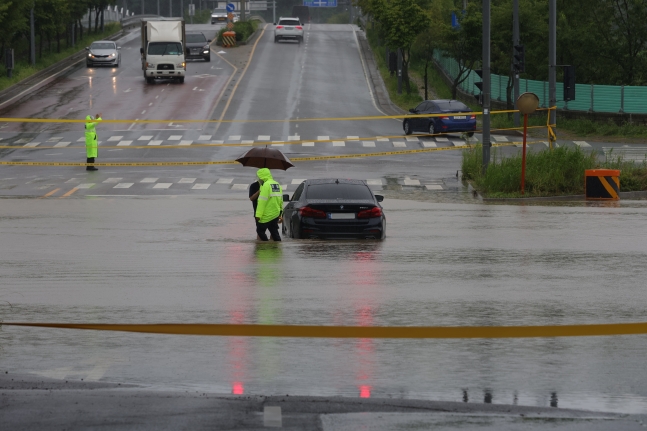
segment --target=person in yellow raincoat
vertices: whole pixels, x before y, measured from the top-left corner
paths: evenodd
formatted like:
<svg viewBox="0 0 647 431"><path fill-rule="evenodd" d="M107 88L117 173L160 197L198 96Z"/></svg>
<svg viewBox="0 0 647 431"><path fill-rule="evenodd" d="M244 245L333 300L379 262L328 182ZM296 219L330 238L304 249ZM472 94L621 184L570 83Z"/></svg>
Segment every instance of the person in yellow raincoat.
<svg viewBox="0 0 647 431"><path fill-rule="evenodd" d="M85 133L85 143L86 147L87 163L95 163L95 159L98 154L98 140L96 132L96 123L102 120L100 112L94 118L90 115L86 116ZM95 171L99 169L92 165L88 165L86 168L87 171Z"/></svg>

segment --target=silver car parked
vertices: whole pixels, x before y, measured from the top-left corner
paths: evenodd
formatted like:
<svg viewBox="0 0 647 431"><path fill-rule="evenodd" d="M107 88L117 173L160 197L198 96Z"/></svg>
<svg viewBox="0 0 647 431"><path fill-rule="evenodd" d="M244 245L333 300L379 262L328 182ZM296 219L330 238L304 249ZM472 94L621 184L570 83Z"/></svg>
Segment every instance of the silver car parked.
<svg viewBox="0 0 647 431"><path fill-rule="evenodd" d="M278 22L278 24L275 23L274 39L275 43L283 39L290 39L295 40L300 44L303 40L304 34L304 30L303 26L298 18L291 17L287 18L281 17Z"/></svg>
<svg viewBox="0 0 647 431"><path fill-rule="evenodd" d="M111 41L95 41L90 46L85 48L88 53L86 59L86 66L90 67L99 65L103 65L115 67L119 67L120 63L120 55L119 50L122 48L117 46L115 42Z"/></svg>

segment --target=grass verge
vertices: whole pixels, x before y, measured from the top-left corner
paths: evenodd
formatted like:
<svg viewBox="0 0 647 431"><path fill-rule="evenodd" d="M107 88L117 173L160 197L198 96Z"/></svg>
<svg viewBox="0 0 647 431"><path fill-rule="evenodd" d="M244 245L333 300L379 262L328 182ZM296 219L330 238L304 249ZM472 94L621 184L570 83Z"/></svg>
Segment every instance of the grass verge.
<svg viewBox="0 0 647 431"><path fill-rule="evenodd" d="M462 165L463 179L470 181L478 192L487 197L500 198L541 197L584 194L584 175L586 169L604 168L621 170L620 181L620 191L636 191L647 190L647 161L640 164L625 160L620 156L608 156L604 162L598 162L597 152L586 153L579 148L560 147L552 150L548 149L537 152L528 152L526 162L525 195L520 195L521 155L501 156L494 147L492 154L492 160L485 175L482 174L482 147L477 145L464 150L462 156Z"/></svg>
<svg viewBox="0 0 647 431"><path fill-rule="evenodd" d="M233 31L236 32L236 41L241 42L241 41L246 42L251 35L257 30L259 21L254 20L252 21L238 22L234 23ZM224 28L220 29L217 35L217 43L222 45L222 36L224 32L228 31L225 26Z"/></svg>
<svg viewBox="0 0 647 431"><path fill-rule="evenodd" d="M16 62L12 78L7 78L7 71L4 66L0 67L0 91L5 89L64 59L77 53L86 46L97 40L102 40L118 32L121 28L120 23L109 23L104 26L104 31L100 33L93 33L89 35L84 35L84 37L76 41L76 47L69 47L62 49L60 53L44 53L42 57L37 57L34 67L27 62Z"/></svg>

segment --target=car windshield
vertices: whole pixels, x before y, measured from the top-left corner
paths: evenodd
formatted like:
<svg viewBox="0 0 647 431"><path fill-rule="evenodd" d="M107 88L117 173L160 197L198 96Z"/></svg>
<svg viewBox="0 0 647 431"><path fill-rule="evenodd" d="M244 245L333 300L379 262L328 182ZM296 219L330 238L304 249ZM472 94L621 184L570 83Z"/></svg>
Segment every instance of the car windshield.
<svg viewBox="0 0 647 431"><path fill-rule="evenodd" d="M170 42L150 42L148 49L148 55L178 55L182 54L182 46L180 43Z"/></svg>
<svg viewBox="0 0 647 431"><path fill-rule="evenodd" d="M359 200L372 200L373 198L371 193L367 186L360 184L347 184L341 183L339 184L333 183L331 184L317 184L309 185L307 192L306 198L310 200L323 200L336 199Z"/></svg>
<svg viewBox="0 0 647 431"><path fill-rule="evenodd" d="M188 34L186 35L186 39L187 43L196 43L205 42L206 44L206 38L203 34L199 33L200 34Z"/></svg>
<svg viewBox="0 0 647 431"><path fill-rule="evenodd" d="M300 23L298 20L290 19L279 20L279 25L283 25L294 26L300 25Z"/></svg>
<svg viewBox="0 0 647 431"><path fill-rule="evenodd" d="M115 49L115 43L103 42L101 43L92 43L91 45L91 49Z"/></svg>
<svg viewBox="0 0 647 431"><path fill-rule="evenodd" d="M467 106L460 102L455 101L451 102L447 101L445 102L436 102L436 104L440 110L445 111L469 111L469 108Z"/></svg>

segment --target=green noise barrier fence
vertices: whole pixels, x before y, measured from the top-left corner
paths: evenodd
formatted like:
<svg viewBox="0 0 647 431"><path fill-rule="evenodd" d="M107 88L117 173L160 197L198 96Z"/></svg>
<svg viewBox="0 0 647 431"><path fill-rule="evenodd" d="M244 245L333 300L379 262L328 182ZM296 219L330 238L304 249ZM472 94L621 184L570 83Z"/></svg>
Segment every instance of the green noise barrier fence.
<svg viewBox="0 0 647 431"><path fill-rule="evenodd" d="M567 102L561 101L563 90L563 83L556 82L557 109L564 110L605 113L647 114L647 86L624 86L602 85L576 84L576 100ZM540 107L548 107L548 82L524 79L520 79L520 92L533 92L540 98ZM508 75L491 74L491 100L506 101L506 89L508 81ZM434 50L434 59L451 78L455 78L459 72L458 62L454 59L443 55L442 51ZM467 79L459 85L462 90L470 94L479 94L480 90L473 84L482 80L474 71L470 71Z"/></svg>

